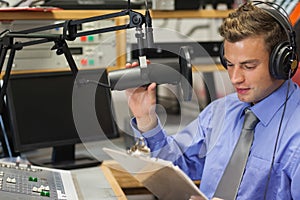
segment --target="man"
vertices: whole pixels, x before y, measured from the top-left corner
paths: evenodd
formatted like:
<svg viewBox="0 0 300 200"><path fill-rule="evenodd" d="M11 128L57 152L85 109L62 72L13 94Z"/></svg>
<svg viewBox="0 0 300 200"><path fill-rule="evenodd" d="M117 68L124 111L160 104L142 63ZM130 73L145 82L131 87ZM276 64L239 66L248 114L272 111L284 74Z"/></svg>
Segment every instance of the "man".
<svg viewBox="0 0 300 200"><path fill-rule="evenodd" d="M163 159L170 160L177 165L193 180L201 180L200 188L209 198L220 197L215 195L217 188L232 155L239 138L245 116L245 109L249 108L259 120L254 130L254 137L247 161L237 193L236 199L300 199L300 97L300 88L288 78L276 77L270 73L273 63L271 61L276 45L285 41L289 40L286 29L276 19L263 9L250 3L246 3L240 7L226 18L220 28L220 33L224 38L222 60L227 69L231 82L235 88L236 92L209 104L194 121L178 133L171 136L167 136L155 114L155 82L147 87L127 90L130 109L135 117L131 122L137 137L144 137L153 157L159 157ZM290 75L296 69L290 69ZM287 64L289 68L294 65Z"/></svg>

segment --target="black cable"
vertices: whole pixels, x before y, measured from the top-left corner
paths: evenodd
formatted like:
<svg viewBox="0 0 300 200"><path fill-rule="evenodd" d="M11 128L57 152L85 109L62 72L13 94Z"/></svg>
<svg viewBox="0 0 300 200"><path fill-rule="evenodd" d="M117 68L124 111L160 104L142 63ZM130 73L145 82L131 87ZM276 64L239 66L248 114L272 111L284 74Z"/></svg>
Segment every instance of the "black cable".
<svg viewBox="0 0 300 200"><path fill-rule="evenodd" d="M6 147L7 152L9 157L12 158L12 150L10 145L9 142L8 136L5 128L3 118L1 114L0 117L0 123L4 139L4 140Z"/></svg>
<svg viewBox="0 0 300 200"><path fill-rule="evenodd" d="M95 84L102 87L107 88L109 88L110 90L111 86L110 85L103 83L102 83L98 81L86 79L81 79L77 81L79 82L77 83L82 84Z"/></svg>
<svg viewBox="0 0 300 200"><path fill-rule="evenodd" d="M26 2L28 0L20 0L20 1L16 3L17 4L10 6L13 7L17 7L21 5L21 4Z"/></svg>
<svg viewBox="0 0 300 200"><path fill-rule="evenodd" d="M29 5L29 7L33 7L37 5L35 4L45 1L43 0L36 0L32 1Z"/></svg>
<svg viewBox="0 0 300 200"><path fill-rule="evenodd" d="M278 131L276 137L272 159L268 174L267 181L264 193L264 200L266 200L266 197L269 185L272 172L272 170L275 160L275 156L278 144L280 133L284 116L285 115L286 107L288 99L289 92L290 88L291 76L292 70L290 70L289 73L288 86L285 99L284 106L281 118L279 125Z"/></svg>
<svg viewBox="0 0 300 200"><path fill-rule="evenodd" d="M145 4L146 10L149 10L148 4L148 0L145 0Z"/></svg>
<svg viewBox="0 0 300 200"><path fill-rule="evenodd" d="M6 29L0 33L0 37L5 33L11 31L8 29Z"/></svg>

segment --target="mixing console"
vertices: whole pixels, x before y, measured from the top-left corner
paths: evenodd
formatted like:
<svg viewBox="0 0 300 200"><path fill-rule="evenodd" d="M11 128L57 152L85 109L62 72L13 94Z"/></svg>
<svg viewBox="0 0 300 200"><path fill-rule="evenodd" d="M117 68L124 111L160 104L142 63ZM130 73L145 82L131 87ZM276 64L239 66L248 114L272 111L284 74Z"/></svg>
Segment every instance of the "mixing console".
<svg viewBox="0 0 300 200"><path fill-rule="evenodd" d="M78 199L74 184L71 173L69 171L39 167L28 164L0 161L0 195L1 199L10 200L20 199L41 200L47 199L52 200L52 199L59 200L74 200Z"/></svg>

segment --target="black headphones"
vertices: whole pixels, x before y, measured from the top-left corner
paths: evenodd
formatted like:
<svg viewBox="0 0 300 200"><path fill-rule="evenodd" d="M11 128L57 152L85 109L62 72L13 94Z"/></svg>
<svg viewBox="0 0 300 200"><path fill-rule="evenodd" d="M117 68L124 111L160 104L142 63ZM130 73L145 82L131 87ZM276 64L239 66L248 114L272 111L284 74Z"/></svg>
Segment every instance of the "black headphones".
<svg viewBox="0 0 300 200"><path fill-rule="evenodd" d="M298 59L296 45L295 32L290 22L287 14L282 7L275 3L271 2L253 1L253 5L257 6L258 5L263 4L269 8L262 7L262 9L275 19L281 26L285 31L288 37L288 41L277 44L270 54L269 67L270 74L277 79L282 79L286 80L292 77L296 73L298 66ZM220 47L220 60L222 65L227 69L227 63L223 56L224 54L224 44L222 43ZM278 10L282 10L286 15L286 16L282 13Z"/></svg>

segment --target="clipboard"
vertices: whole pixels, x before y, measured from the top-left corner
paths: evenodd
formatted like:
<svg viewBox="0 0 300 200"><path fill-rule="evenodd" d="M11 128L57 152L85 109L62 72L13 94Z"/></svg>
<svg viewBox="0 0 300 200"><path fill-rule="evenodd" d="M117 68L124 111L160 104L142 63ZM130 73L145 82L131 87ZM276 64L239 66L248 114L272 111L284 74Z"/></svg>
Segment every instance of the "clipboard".
<svg viewBox="0 0 300 200"><path fill-rule="evenodd" d="M192 195L201 196L203 200L209 200L199 189L195 184L179 167L175 166L172 162L156 158L153 158L128 154L127 152L108 148L102 148L106 153L116 161L136 179L155 195L158 199L163 200L172 200L177 199L184 200L188 200Z"/></svg>

